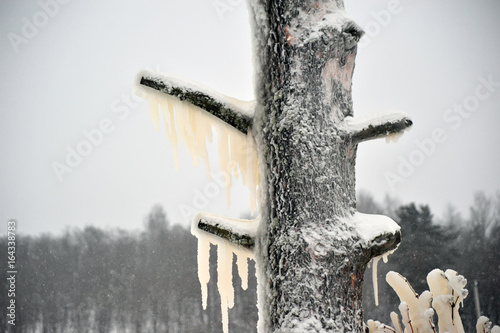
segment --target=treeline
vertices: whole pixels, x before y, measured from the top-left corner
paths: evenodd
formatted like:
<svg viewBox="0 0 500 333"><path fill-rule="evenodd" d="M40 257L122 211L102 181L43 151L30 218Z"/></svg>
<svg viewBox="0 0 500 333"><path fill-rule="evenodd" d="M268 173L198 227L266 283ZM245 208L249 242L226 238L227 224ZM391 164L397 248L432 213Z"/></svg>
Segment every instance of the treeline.
<svg viewBox="0 0 500 333"><path fill-rule="evenodd" d="M219 296L216 285L216 253L213 247L211 255L211 279L208 290L208 309L202 310L200 287L197 276L197 242L187 229L169 223L162 208L156 205L146 219L144 230L136 233L120 230L105 231L94 227L69 231L60 236L18 236L17 241L17 277L16 296L17 312L15 332L222 332ZM388 264L378 263L380 306L375 308L370 268L366 273L364 289L365 317L390 323L389 313L397 310L399 303L396 295L385 281L385 274L390 270L396 271L407 278L418 294L427 289L426 276L433 268L454 269L468 279L469 296L465 301L462 317L467 332L472 332L477 318L475 310L473 284L477 282L481 312L495 323L500 323L500 195L492 198L480 192L476 195L467 218L463 218L451 208L441 219L434 218L428 206L411 204L403 205L389 198L382 204L375 202L370 195L362 193L358 199L358 211L389 215L402 226L403 241L398 250L390 256ZM234 266L235 307L230 311L230 332L255 332L257 319L255 269L251 262L249 289L243 292ZM0 260L0 308L7 309L6 260ZM6 327L6 311L1 311L0 327ZM6 239L1 239L0 246L6 248Z"/></svg>
<svg viewBox="0 0 500 333"><path fill-rule="evenodd" d="M396 294L385 281L385 276L388 271L395 271L407 278L416 293L420 294L429 288L426 281L427 274L435 268L455 270L469 280L466 287L469 292L460 315L466 332L475 332L475 325L477 320L474 288L474 284L477 285L480 313L489 317L494 324L500 323L500 192L494 197L489 197L482 192L477 192L469 211L469 216L465 219L450 206L442 218L435 218L427 205L399 205L396 201L389 198L382 204L376 203L369 194L361 194L358 199L358 210L363 212L388 215L401 225L402 235L402 243L396 252L390 256L387 265L380 261L378 267L380 305L375 308L374 301L371 268L365 273L364 295L365 318L378 320L390 324L390 311L398 312L399 301Z"/></svg>

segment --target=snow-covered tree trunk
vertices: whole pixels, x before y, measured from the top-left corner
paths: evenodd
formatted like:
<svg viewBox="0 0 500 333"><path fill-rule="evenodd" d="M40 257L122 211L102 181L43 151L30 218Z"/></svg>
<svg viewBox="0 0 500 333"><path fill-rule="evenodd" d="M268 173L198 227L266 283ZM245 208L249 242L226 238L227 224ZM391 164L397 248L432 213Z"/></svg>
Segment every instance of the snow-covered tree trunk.
<svg viewBox="0 0 500 333"><path fill-rule="evenodd" d="M261 229L256 243L257 261L261 264L260 281L264 281L262 296L264 325L268 332L363 332L362 311L362 284L365 267L370 259L394 248L399 243L399 233L380 233L377 242L365 242L355 226L355 161L358 142L405 128L411 123L403 117L392 123L383 122L371 128L363 127L358 132L347 125L352 115L351 83L358 40L363 33L344 13L342 1L314 1L292 0L282 1L261 0L252 2L257 66L257 103L254 122L254 130L261 156L264 181Z"/></svg>
<svg viewBox="0 0 500 333"><path fill-rule="evenodd" d="M389 218L359 214L355 210L355 162L357 146L360 142L401 132L412 124L404 113L396 112L380 114L361 119L353 118L351 83L358 40L364 32L345 15L342 0L250 0L250 15L253 22L256 69L256 106L250 115L228 99L174 80L143 73L140 83L203 109L245 134L250 133L256 141L260 171L260 220L258 231L237 226L239 222L209 215L200 215L195 227L251 250L258 266L259 296L259 327L261 332L364 332L362 304L362 282L366 265L373 258L396 248L400 241L399 227Z"/></svg>

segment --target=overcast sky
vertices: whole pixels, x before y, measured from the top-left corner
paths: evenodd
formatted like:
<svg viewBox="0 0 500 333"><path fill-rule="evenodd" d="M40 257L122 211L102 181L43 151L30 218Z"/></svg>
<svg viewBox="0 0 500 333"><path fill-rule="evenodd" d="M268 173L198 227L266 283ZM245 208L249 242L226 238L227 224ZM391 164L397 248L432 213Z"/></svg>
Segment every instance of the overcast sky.
<svg viewBox="0 0 500 333"><path fill-rule="evenodd" d="M180 172L175 172L172 150L163 132L154 132L145 101L136 101L131 92L136 73L147 68L181 76L241 99L253 99L253 76L250 29L244 1L215 0L67 1L5 0L0 3L0 159L0 221L17 218L21 233L60 232L66 227L82 227L86 225L140 229L146 215L155 203L163 205L171 222L187 225L192 207L236 217L249 210L245 189L237 185L234 190L231 210L226 209L223 191L208 182L202 168L193 168L185 148L181 149ZM466 214L475 191L484 189L489 195L500 189L499 125L500 121L500 1L459 1L403 0L391 8L386 1L346 0L346 10L367 33L358 52L353 87L355 116L394 108L412 115L415 126L396 143L371 142L360 145L357 162L357 187L368 191L381 201L387 193L405 202L427 203L439 215L449 202ZM70 157L79 148L86 156ZM65 166L58 176L53 165ZM199 194L212 189L205 201ZM212 149L213 161L217 167L216 149Z"/></svg>

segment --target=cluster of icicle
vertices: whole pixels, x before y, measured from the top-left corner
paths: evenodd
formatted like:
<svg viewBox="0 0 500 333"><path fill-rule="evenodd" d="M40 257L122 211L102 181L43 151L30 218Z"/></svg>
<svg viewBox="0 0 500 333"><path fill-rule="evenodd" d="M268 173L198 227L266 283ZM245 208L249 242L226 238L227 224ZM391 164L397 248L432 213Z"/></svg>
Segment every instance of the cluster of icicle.
<svg viewBox="0 0 500 333"><path fill-rule="evenodd" d="M434 333L438 332L459 333L465 333L459 313L459 308L469 293L464 287L468 281L455 271L449 269L444 272L436 268L428 274L427 279L430 291L425 291L418 295L413 289L406 278L395 272L389 272L386 277L388 284L394 289L401 301L399 308L401 319L397 313L393 312L390 315L393 327L371 320L367 321L369 333ZM477 333L500 333L500 326L491 327L491 322L485 317L481 315L476 324ZM438 319L437 330L432 317L436 312Z"/></svg>
<svg viewBox="0 0 500 333"><path fill-rule="evenodd" d="M207 143L212 143L213 133L216 134L218 145L220 165L221 170L225 176L225 189L227 206L230 204L230 193L232 185L232 179L242 177L242 183L249 189L251 212L255 211L259 181L259 169L254 139L250 132L246 135L233 128L214 116L190 103L184 102L174 96L152 91L143 96L148 100L150 114L156 131L160 126L160 114L162 115L167 136L174 150L175 166L179 169L178 152L178 142L186 146L192 158L194 166L198 166L200 160L205 164L208 180L211 176L210 166L207 148Z"/></svg>
<svg viewBox="0 0 500 333"><path fill-rule="evenodd" d="M233 261L233 254L236 255L236 259L238 274L241 280L241 286L244 291L248 288L248 259L253 259L252 251L236 246L221 238L213 236L198 229L194 223L192 227L192 232L198 239L198 277L201 285L202 297L202 306L205 311L207 307L208 285L210 278L210 244L217 245L217 287L220 295L223 332L228 333L229 331L228 310L234 307L234 298L233 275L232 269Z"/></svg>
<svg viewBox="0 0 500 333"><path fill-rule="evenodd" d="M258 199L259 171L255 142L250 132L246 135L238 131L207 112L189 103L184 102L176 97L152 91L140 94L148 100L150 114L156 131L160 126L160 114L163 118L167 136L173 148L176 168L178 169L178 143L185 145L191 155L194 166L198 166L200 158L205 165L209 180L211 175L207 147L207 143L211 143L215 132L218 144L220 167L225 177L225 184L226 202L229 207L232 179L242 177L243 185L246 185L250 193L250 206L253 214ZM227 241L198 229L197 223L193 223L192 232L198 239L198 275L201 286L203 310L207 307L207 290L210 277L209 261L210 251L210 244L217 245L217 286L220 295L223 331L228 333L228 310L234 306L234 290L232 280L232 267L233 253L237 258L238 273L242 282L241 288L246 290L248 285L248 259L253 259L251 251L235 246ZM251 221L249 229L254 229L258 221ZM246 222L239 220L242 227ZM198 215L194 222L200 220Z"/></svg>

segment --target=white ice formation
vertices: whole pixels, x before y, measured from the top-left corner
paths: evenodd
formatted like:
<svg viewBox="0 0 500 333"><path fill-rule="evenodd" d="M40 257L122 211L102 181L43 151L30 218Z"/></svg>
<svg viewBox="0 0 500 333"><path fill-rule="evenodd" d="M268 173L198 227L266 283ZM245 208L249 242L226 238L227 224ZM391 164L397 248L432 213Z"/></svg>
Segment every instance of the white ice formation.
<svg viewBox="0 0 500 333"><path fill-rule="evenodd" d="M198 239L198 275L201 286L203 309L206 309L207 305L208 284L210 280L210 271L209 267L210 251L210 244L217 245L217 285L220 295L223 329L224 333L228 333L228 310L234 306L234 290L232 278L232 274L233 254L236 255L236 261L238 269L238 274L242 282L241 286L245 291L248 286L248 259L254 259L252 251L235 245L232 243L219 237L203 231L198 228L198 221L203 218L218 219L221 225L233 232L244 235L254 235L257 229L259 220L243 220L222 218L209 214L199 214L193 221L191 231Z"/></svg>
<svg viewBox="0 0 500 333"><path fill-rule="evenodd" d="M179 169L178 152L178 142L182 144L189 150L194 166L198 166L201 160L206 168L207 175L209 179L211 174L207 147L207 143L211 143L215 134L218 144L220 167L225 177L225 189L227 205L230 205L230 194L233 178L242 178L242 183L249 189L251 212L255 211L258 197L259 173L258 162L254 139L250 131L245 135L211 114L188 102L182 101L177 97L168 95L137 84L136 94L148 100L150 114L155 130L159 130L162 116L167 136L173 148L176 168ZM240 101L211 91L209 95L218 99L222 104L229 105L243 114L249 114L253 103ZM190 89L190 83L180 80L175 81L185 89Z"/></svg>
<svg viewBox="0 0 500 333"><path fill-rule="evenodd" d="M428 274L427 281L430 291L425 291L418 295L413 289L406 278L395 272L389 272L386 277L387 281L397 294L401 302L399 306L401 321L395 312L390 313L393 328L372 320L367 321L367 325L370 333L392 332L403 333L434 333L438 332L459 333L465 333L460 317L459 308L469 293L465 288L467 280L455 271L450 269L444 271L436 269ZM487 317L481 316L477 322L476 329L477 333L495 333L500 332L500 326L491 327L491 323ZM437 314L438 320L437 329L433 321L434 314Z"/></svg>

